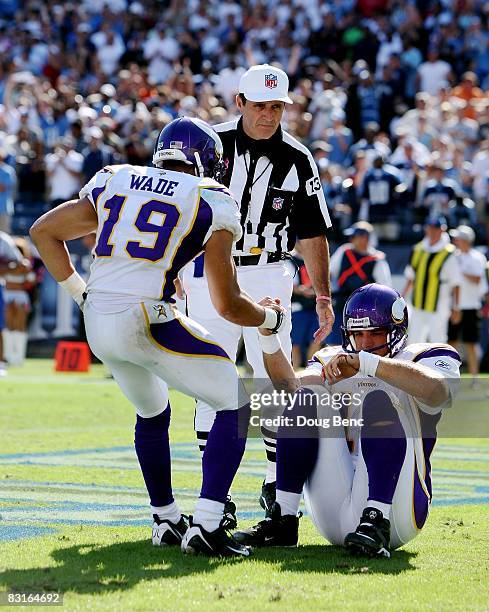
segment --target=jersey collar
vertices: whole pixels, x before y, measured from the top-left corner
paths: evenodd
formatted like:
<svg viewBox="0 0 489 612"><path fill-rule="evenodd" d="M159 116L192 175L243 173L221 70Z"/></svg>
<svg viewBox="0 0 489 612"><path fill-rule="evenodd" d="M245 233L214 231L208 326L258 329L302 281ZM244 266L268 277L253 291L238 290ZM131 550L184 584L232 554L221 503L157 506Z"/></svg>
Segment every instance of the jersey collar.
<svg viewBox="0 0 489 612"><path fill-rule="evenodd" d="M240 118L237 125L236 142L236 148L238 155L242 155L247 151L258 156L266 156L271 160L280 153L280 146L283 141L282 129L280 125L277 130L271 138L260 140L255 140L249 137L244 131L242 125L242 118Z"/></svg>

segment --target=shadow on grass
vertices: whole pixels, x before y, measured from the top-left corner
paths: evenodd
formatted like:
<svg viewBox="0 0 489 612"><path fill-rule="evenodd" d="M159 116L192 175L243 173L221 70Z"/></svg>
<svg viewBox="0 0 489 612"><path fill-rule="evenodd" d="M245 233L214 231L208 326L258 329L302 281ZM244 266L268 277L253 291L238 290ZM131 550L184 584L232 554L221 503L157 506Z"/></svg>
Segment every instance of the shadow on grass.
<svg viewBox="0 0 489 612"><path fill-rule="evenodd" d="M196 574L212 573L224 563L236 565L237 572L240 564L248 565L250 561L233 559L223 560L200 557L184 556L178 548L155 548L145 540L117 543L108 546L80 545L55 549L51 556L58 565L54 567L5 570L0 573L0 581L11 591L32 590L71 592L83 594L97 594L128 590L140 582L184 577ZM325 545L305 545L295 549L258 549L250 560L273 564L279 571L353 574L378 573L393 575L414 569L410 562L415 553L396 551L392 559L372 559L350 556L343 548Z"/></svg>
<svg viewBox="0 0 489 612"><path fill-rule="evenodd" d="M254 558L261 561L280 563L282 571L297 572L307 572L353 574L359 574L363 573L395 575L416 569L410 562L416 557L416 553L400 550L394 551L390 559L382 557L374 559L362 556L354 556L347 552L345 548L338 546L313 544L315 545L304 545L297 548L287 548L255 549Z"/></svg>

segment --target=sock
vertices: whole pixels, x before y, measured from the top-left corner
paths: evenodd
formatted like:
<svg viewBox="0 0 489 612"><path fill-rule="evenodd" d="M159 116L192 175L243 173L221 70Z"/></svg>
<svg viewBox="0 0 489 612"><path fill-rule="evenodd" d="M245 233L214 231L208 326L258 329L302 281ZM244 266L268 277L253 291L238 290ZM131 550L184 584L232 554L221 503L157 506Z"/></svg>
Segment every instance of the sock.
<svg viewBox="0 0 489 612"><path fill-rule="evenodd" d="M143 418L138 415L135 430L135 448L152 507L165 507L173 503L174 499L172 494L171 479L171 460L168 431L171 411L169 402L167 408L157 416L150 418Z"/></svg>
<svg viewBox="0 0 489 612"><path fill-rule="evenodd" d="M265 484L271 483L276 481L276 448L277 442L275 438L273 439L269 437L264 437L264 442L266 450L267 464L265 479Z"/></svg>
<svg viewBox="0 0 489 612"><path fill-rule="evenodd" d="M13 342L14 342L13 336L13 332L5 328L2 333L3 337L3 345L4 357L5 361L10 364L14 361L15 357Z"/></svg>
<svg viewBox="0 0 489 612"><path fill-rule="evenodd" d="M318 452L318 433L316 425L280 427L277 436L277 492L280 491L298 494L300 499L304 485L315 465ZM296 401L293 410L287 411L287 415L296 421L299 415L303 415L307 418L317 418L317 403L314 399L309 401ZM296 392L304 396L311 393L306 389L301 389Z"/></svg>
<svg viewBox="0 0 489 612"><path fill-rule="evenodd" d="M233 480L241 461L245 449L246 437L244 433L247 429L250 415L250 407L247 405L236 410L223 410L217 411L215 420L209 434L202 462L203 479L200 497L215 501L224 504Z"/></svg>
<svg viewBox="0 0 489 612"><path fill-rule="evenodd" d="M223 517L224 503L219 502L202 497L198 499L194 516L194 522L199 525L200 525L207 531L213 531L217 529Z"/></svg>
<svg viewBox="0 0 489 612"><path fill-rule="evenodd" d="M393 504L388 504L374 500L375 499L368 499L367 501L367 505L368 507L372 507L382 512L384 518L389 519L390 517L390 512L392 505Z"/></svg>
<svg viewBox="0 0 489 612"><path fill-rule="evenodd" d="M281 511L281 516L290 515L297 516L302 495L301 493L294 493L277 489L276 494L276 502L280 505Z"/></svg>
<svg viewBox="0 0 489 612"><path fill-rule="evenodd" d="M151 506L152 514L156 514L160 520L168 520L174 523L178 523L181 517L181 512L176 502L174 501L170 504L165 506L159 507Z"/></svg>
<svg viewBox="0 0 489 612"><path fill-rule="evenodd" d="M364 420L364 426L361 433L361 450L367 469L369 483L368 490L368 499L377 501L390 506L394 495L406 454L407 444L405 433L399 418L397 411L387 393L379 390L370 392L364 400L362 416Z"/></svg>

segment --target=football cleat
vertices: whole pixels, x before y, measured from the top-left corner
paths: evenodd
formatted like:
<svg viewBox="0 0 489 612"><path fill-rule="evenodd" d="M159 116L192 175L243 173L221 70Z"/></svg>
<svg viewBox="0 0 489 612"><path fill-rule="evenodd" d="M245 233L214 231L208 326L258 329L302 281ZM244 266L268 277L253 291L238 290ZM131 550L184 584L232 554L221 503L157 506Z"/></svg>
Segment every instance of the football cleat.
<svg viewBox="0 0 489 612"><path fill-rule="evenodd" d="M165 519L161 519L155 514L152 516L154 520L152 530L152 542L154 546L161 546L180 545L183 537L188 528L188 518L183 514L177 524Z"/></svg>
<svg viewBox="0 0 489 612"><path fill-rule="evenodd" d="M280 505L276 502L274 502L269 512L269 516L265 519L249 529L237 532L233 535L235 539L242 544L254 547L296 547L298 544L298 532L299 520L303 513L299 513L297 516L289 515L282 516Z"/></svg>
<svg viewBox="0 0 489 612"><path fill-rule="evenodd" d="M236 505L232 499L229 494L224 505L224 512L223 510L224 518L222 524L225 530L229 530L236 529L238 523L236 513Z"/></svg>
<svg viewBox="0 0 489 612"><path fill-rule="evenodd" d="M200 555L219 557L249 557L252 549L237 542L232 535L229 534L224 526L225 519L224 517L218 528L211 532L207 531L200 525L193 523L193 517L189 517L189 527L182 540L181 545L181 549L185 554Z"/></svg>
<svg viewBox="0 0 489 612"><path fill-rule="evenodd" d="M265 511L265 517L271 517L270 513L274 503L276 499L276 482L266 483L263 481L261 493L259 500L260 505Z"/></svg>
<svg viewBox="0 0 489 612"><path fill-rule="evenodd" d="M391 556L389 548L390 542L390 524L389 520L385 519L381 511L372 507L366 507L363 512L360 523L354 532L350 533L345 537L344 544L347 549L352 553L365 555L373 557L378 556L384 556L388 558Z"/></svg>

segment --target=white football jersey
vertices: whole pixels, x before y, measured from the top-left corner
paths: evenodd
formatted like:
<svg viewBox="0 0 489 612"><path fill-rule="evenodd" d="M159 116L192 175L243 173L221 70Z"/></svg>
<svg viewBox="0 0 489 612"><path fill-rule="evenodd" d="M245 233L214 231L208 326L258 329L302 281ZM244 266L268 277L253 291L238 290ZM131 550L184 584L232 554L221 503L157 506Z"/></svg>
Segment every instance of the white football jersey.
<svg viewBox="0 0 489 612"><path fill-rule="evenodd" d="M370 391L379 390L387 392L394 406L398 409L402 423L408 437L413 437L418 466L425 465L425 474L429 476L429 460L436 438L436 426L442 410L451 406L453 398L457 392L459 385L461 360L454 348L447 344L421 343L408 345L393 357L394 360L407 361L419 363L443 375L449 381L450 397L445 404L435 407L427 406L414 397L375 377L368 377L359 374L330 386L326 381L325 385L332 394L338 394L338 404L343 403L341 410L343 417L354 420L361 419L364 399ZM322 349L314 354L306 372L322 373L323 368L337 353L344 352L341 346L333 346ZM355 426L347 430L346 434L355 455L358 451L358 443L360 428ZM426 439L432 440L427 444ZM345 396L347 401L345 406Z"/></svg>
<svg viewBox="0 0 489 612"><path fill-rule="evenodd" d="M189 174L149 167L117 165L107 167L97 173L80 191L80 198L87 197L95 208L99 220L96 240L87 288L90 297L102 301L131 303L143 299L169 301L175 292L174 281L182 267L202 252L212 232L222 229L230 231L236 241L242 235L237 203L226 188L211 179L197 177Z"/></svg>

